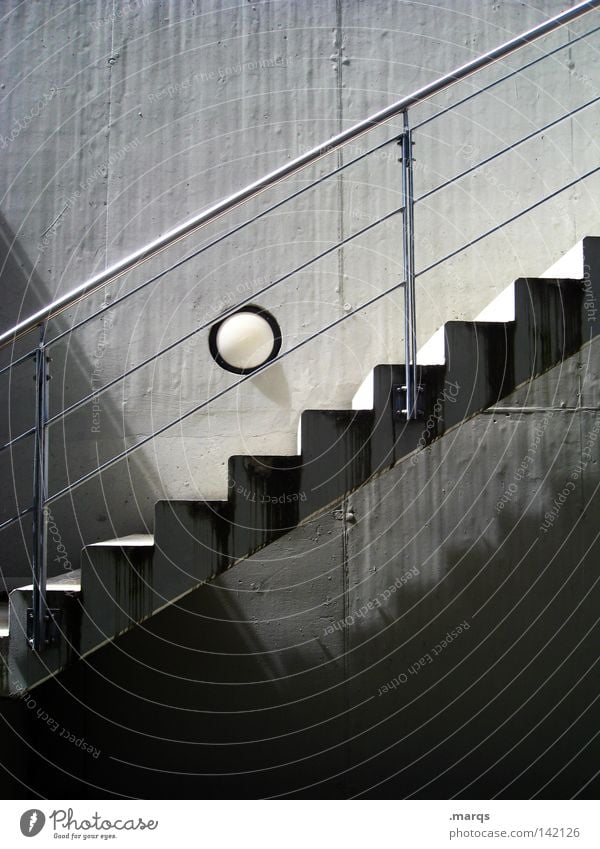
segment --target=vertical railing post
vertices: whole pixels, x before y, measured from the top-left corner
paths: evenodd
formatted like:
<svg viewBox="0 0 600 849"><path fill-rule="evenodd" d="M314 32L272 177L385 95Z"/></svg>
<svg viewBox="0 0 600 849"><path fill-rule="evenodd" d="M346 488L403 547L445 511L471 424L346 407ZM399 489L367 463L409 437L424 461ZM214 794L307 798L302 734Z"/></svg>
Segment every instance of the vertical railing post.
<svg viewBox="0 0 600 849"><path fill-rule="evenodd" d="M402 183L403 205L403 240L405 292L405 371L406 415L407 419L417 418L417 396L418 392L416 354L417 347L416 336L415 268L414 253L414 200L413 177L412 138L407 110L403 112L404 125L402 140Z"/></svg>
<svg viewBox="0 0 600 849"><path fill-rule="evenodd" d="M45 344L45 323L40 328L40 339L36 354L36 372L35 376L36 398L35 442L33 484L33 554L32 559L33 583L33 618L30 642L31 647L37 652L42 651L46 644L47 617L48 613L46 597L47 565L47 511L46 504L48 492L48 453L47 448L49 407L48 398L48 361Z"/></svg>

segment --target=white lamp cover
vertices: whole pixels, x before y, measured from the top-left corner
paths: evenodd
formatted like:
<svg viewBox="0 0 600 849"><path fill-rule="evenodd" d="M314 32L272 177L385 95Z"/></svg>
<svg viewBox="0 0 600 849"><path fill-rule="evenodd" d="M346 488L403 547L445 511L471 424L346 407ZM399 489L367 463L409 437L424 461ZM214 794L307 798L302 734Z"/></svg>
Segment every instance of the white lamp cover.
<svg viewBox="0 0 600 849"><path fill-rule="evenodd" d="M267 320L257 313L241 311L224 320L218 330L216 338L216 347L221 358L231 366L237 369L249 369L256 368L267 361L272 352L275 340L273 329Z"/></svg>

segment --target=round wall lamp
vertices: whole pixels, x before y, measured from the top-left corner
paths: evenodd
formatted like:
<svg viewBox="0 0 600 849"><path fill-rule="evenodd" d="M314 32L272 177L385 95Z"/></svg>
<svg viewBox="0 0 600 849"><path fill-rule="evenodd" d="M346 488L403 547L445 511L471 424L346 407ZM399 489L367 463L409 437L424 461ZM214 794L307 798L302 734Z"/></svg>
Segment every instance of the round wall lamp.
<svg viewBox="0 0 600 849"><path fill-rule="evenodd" d="M249 374L276 357L282 345L281 331L275 318L264 309L253 305L246 305L238 311L212 326L209 336L209 346L211 354L219 366L231 372L239 374Z"/></svg>

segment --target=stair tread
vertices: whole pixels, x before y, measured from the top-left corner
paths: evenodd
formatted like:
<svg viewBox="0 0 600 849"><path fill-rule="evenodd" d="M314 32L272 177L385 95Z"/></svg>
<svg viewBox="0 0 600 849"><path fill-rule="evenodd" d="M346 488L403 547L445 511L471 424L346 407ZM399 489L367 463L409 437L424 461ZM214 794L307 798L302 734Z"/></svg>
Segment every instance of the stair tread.
<svg viewBox="0 0 600 849"><path fill-rule="evenodd" d="M154 536L150 534L132 534L126 536L90 544L88 547L123 547L146 546L154 546Z"/></svg>
<svg viewBox="0 0 600 849"><path fill-rule="evenodd" d="M67 592L79 592L81 589L81 570L77 569L47 579L47 590L57 590ZM18 587L18 590L32 590L34 585L28 584Z"/></svg>

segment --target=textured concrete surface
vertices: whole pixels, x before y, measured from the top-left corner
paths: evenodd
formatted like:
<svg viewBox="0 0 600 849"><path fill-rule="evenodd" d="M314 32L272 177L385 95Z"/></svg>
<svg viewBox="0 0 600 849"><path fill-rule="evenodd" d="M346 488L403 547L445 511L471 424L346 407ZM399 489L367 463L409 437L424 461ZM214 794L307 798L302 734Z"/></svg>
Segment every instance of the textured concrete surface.
<svg viewBox="0 0 600 849"><path fill-rule="evenodd" d="M3 328L176 222L374 110L564 7L564 2L438 2L427 8L415 3L359 2L256 2L229 8L217 3L138 1L111 8L102 2L5 3L0 52L0 146L7 180L0 205ZM151 529L153 503L159 498L220 498L226 494L226 461L231 453L294 453L300 409L346 407L370 366L402 357L402 298L398 295L367 311L193 417L53 508L54 522L75 567L82 543ZM400 175L394 146L383 155L360 165L189 263L129 300L125 309L93 322L54 348L51 408L56 411L224 309L400 203ZM417 194L598 94L597 37L593 36L553 58L415 133ZM420 269L597 164L597 113L588 109L515 150L480 173L422 203L417 214L417 263ZM514 276L542 272L582 235L596 231L597 179L591 178L419 279L420 342L445 320L472 318ZM54 491L233 381L211 361L204 332L53 429L51 464ZM257 300L279 318L286 348L399 279L401 273L400 222L395 220ZM54 330L62 329L208 241L226 226L221 221L56 320ZM0 458L0 471L7 482L3 516L30 500L29 443ZM29 365L10 382L10 420L3 419L2 436L17 432L31 421ZM4 575L26 574L29 528L5 533ZM231 216L234 224L338 162L337 154ZM455 90L455 99L539 54L534 46ZM560 44L597 25L595 15L548 39L547 46ZM414 115L419 121L450 101L448 93ZM338 156L343 161L365 149L366 138Z"/></svg>
<svg viewBox="0 0 600 849"><path fill-rule="evenodd" d="M598 376L599 342L593 342L559 369L538 378L530 387L531 404L516 411L517 397L453 430L433 445L365 485L331 512L324 513L122 637L33 692L39 706L102 751L96 759L62 744L24 707L6 706L5 717L18 729L24 721L34 751L16 773L41 792L59 773L67 791L78 796L105 794L187 798L272 796L418 798L598 798L597 741L598 546L600 403ZM566 378L583 387L579 403L547 405L543 399L563 393Z"/></svg>

